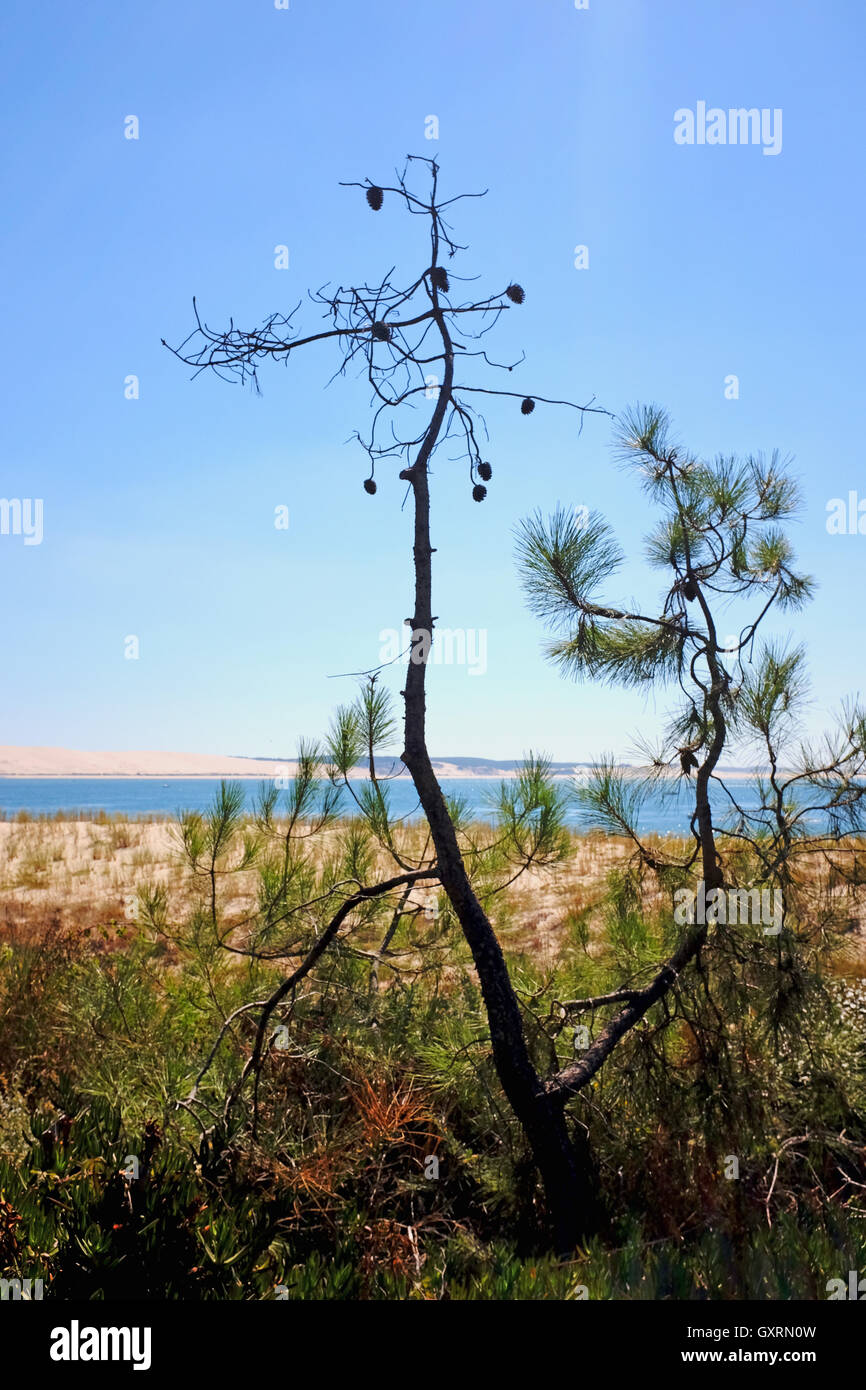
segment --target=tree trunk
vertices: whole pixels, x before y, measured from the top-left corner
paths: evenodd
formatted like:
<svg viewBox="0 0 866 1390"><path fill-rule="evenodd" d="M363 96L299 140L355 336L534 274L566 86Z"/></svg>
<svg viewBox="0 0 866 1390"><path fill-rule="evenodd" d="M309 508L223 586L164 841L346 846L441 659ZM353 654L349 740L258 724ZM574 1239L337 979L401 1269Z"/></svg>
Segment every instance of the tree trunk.
<svg viewBox="0 0 866 1390"><path fill-rule="evenodd" d="M405 690L405 745L402 758L412 777L430 828L437 858L439 876L472 953L489 1021L495 1067L503 1089L526 1135L543 1182L557 1251L570 1254L582 1230L583 1220L580 1197L589 1185L579 1172L576 1155L568 1133L563 1104L548 1095L528 1052L520 1010L498 939L470 883L446 802L433 770L426 743L426 661L433 635L431 546L429 524L430 508L428 462L441 430L453 380L453 348L443 317L436 315L445 348L445 376L429 427L412 468L407 471L414 491L414 552L415 596L411 646Z"/></svg>
<svg viewBox="0 0 866 1390"><path fill-rule="evenodd" d="M557 1254L570 1254L589 1223L590 1183L588 1173L579 1171L576 1153L568 1133L563 1103L548 1094L529 1056L519 1006L497 937L469 882L447 807L426 750L407 737L403 759L410 772L430 826L436 852L440 881L454 909L473 956L489 1021L495 1067L506 1095L526 1135L543 1182Z"/></svg>

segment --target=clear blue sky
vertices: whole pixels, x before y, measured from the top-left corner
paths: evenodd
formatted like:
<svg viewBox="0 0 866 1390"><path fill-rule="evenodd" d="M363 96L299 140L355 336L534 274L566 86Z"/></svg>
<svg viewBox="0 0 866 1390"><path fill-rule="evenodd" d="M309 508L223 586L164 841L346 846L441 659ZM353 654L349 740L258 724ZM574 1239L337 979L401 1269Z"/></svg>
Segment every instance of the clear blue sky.
<svg viewBox="0 0 866 1390"><path fill-rule="evenodd" d="M774 448L793 455L807 503L794 535L802 563L821 581L817 599L795 625L811 651L817 728L825 709L861 683L866 536L828 536L826 501L866 487L866 461L857 422L863 387L864 11L858 0L591 0L588 12L565 0L441 0L435 7L396 0L293 0L287 12L267 0L182 0L49 6L6 0L2 20L2 369L6 400L0 416L3 497L45 499L42 545L0 535L3 670L0 743L287 754L300 734L317 734L352 684L328 676L377 663L380 630L399 626L410 611L410 520L401 485L383 471L375 499L363 494L364 458L347 437L367 420L367 390L352 381L323 389L337 362L329 346L262 373L263 397L187 371L159 345L187 334L193 293L210 322L251 326L329 279L342 284L425 263L420 224L387 208L376 216L339 179L388 180L407 152L439 157L445 191L491 190L458 212L457 238L471 245L458 267L492 291L516 277L527 289L526 305L503 320L496 354L528 353L517 388L618 408L638 400L664 403L692 448L709 453ZM566 502L604 509L635 560L609 597L638 593L645 501L611 461L607 424L540 409L524 421L514 403L488 410L494 478L483 507L470 501L464 469L440 459L435 478L436 611L443 626L487 631L487 673L438 666L430 673L430 742L433 753L512 757L539 745L561 760L630 749L633 729L651 730L667 701L568 684L542 662L538 624L523 608L510 554L513 524L530 510ZM783 110L783 150L676 145L673 112L699 103ZM290 246L290 270L274 269L274 246ZM590 247L589 270L573 268L574 245ZM439 116L440 140L424 140L425 116ZM124 660L124 637L140 638L140 659ZM140 140L124 139L124 117L139 117ZM273 527L277 504L290 507L288 532ZM140 377L140 400L123 398L128 374ZM740 399L725 400L724 378L739 376Z"/></svg>

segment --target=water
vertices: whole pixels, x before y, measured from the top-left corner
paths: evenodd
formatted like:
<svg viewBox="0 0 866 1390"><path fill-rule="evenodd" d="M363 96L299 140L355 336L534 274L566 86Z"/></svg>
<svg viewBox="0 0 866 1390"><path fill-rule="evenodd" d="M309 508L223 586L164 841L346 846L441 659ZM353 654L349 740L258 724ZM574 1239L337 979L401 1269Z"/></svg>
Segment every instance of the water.
<svg viewBox="0 0 866 1390"><path fill-rule="evenodd" d="M0 812L9 817L22 810L34 815L53 815L62 810L87 815L103 812L133 817L148 816L173 819L181 809L205 811L219 786L219 779L173 779L169 782L143 777L113 779L104 777L91 779L27 778L0 778ZM643 833L688 835L694 785L678 781L653 790L642 809L638 824ZM477 778L442 779L441 784L445 794L462 798L468 805L470 816L479 820L494 820L491 802L499 787L498 780ZM420 817L417 795L410 780L401 778L390 782L393 816L412 820ZM730 785L740 804L747 809L758 807L757 790L755 784L743 779ZM261 779L241 779L251 809ZM714 790L713 799L719 824L728 805L724 795ZM576 829L582 828L582 817L578 807L570 806L567 821ZM351 815L354 805L351 796L343 792L343 811ZM820 827L820 819L815 818L814 829ZM568 782L556 783L565 788Z"/></svg>

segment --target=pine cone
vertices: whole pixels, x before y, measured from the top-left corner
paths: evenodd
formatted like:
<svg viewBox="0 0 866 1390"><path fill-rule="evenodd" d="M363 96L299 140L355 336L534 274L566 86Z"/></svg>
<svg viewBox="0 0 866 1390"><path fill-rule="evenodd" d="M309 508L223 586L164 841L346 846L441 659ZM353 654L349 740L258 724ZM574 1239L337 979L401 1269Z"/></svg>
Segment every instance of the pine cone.
<svg viewBox="0 0 866 1390"><path fill-rule="evenodd" d="M366 191L366 199L368 204L372 210L376 211L380 210L383 204L383 190L377 186L371 186Z"/></svg>
<svg viewBox="0 0 866 1390"><path fill-rule="evenodd" d="M364 480L363 485L366 492L371 495L375 494L377 490L377 485L375 481L372 477L370 477Z"/></svg>
<svg viewBox="0 0 866 1390"><path fill-rule="evenodd" d="M508 286L505 292L508 298L514 303L519 305L523 303L525 299L525 292L519 284L515 283Z"/></svg>
<svg viewBox="0 0 866 1390"><path fill-rule="evenodd" d="M682 773L686 776L690 777L692 769L696 769L699 766L698 761L690 748L679 749Z"/></svg>
<svg viewBox="0 0 866 1390"><path fill-rule="evenodd" d="M521 404L521 412L525 415L531 414L535 408L535 401L531 398L525 398Z"/></svg>
<svg viewBox="0 0 866 1390"><path fill-rule="evenodd" d="M444 267L436 266L431 269L431 279L435 287L444 292L450 291L450 284L448 274Z"/></svg>
<svg viewBox="0 0 866 1390"><path fill-rule="evenodd" d="M490 480L492 476L492 467L489 462L481 462L478 466L478 475L486 482Z"/></svg>
<svg viewBox="0 0 866 1390"><path fill-rule="evenodd" d="M485 498L487 494L487 489L481 484L476 484L473 488L472 494L473 498L476 502L482 502Z"/></svg>

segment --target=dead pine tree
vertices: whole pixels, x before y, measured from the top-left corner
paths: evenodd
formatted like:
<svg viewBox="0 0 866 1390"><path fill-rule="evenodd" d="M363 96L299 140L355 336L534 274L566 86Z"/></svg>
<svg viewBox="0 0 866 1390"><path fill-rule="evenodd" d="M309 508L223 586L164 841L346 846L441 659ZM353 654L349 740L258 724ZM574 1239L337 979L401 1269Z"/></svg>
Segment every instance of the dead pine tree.
<svg viewBox="0 0 866 1390"><path fill-rule="evenodd" d="M396 283L393 270L376 284L315 291L309 298L322 309L329 326L309 334L296 331L296 311L272 315L257 329L212 330L200 316L194 300L195 329L173 352L189 366L258 387L257 369L266 361L283 362L299 350L321 342L334 342L342 352L340 373L358 367L372 387L374 410L368 439L357 436L370 462L363 489L371 495L377 492L376 472L385 462L400 463L399 479L409 485L414 505L414 600L404 702L404 758L429 825L439 878L472 953L488 1017L494 1062L501 1085L524 1131L543 1183L556 1249L570 1252L589 1223L593 1189L585 1157L575 1146L564 1110L569 1093L538 1074L527 1043L521 1009L497 935L471 884L448 805L433 770L426 739L426 672L434 632L430 462L447 441L456 442L467 471L472 500L483 503L493 470L480 451L484 419L478 414L479 397L498 398L528 417L538 404L575 410L582 422L586 413L610 414L599 407L500 388L489 371L512 370L520 363L496 364L479 345L501 316L524 303L524 289L516 282L485 298L464 300L450 263L463 248L455 242L445 213L466 194L441 199L437 161L410 157L393 185L350 183L342 186L361 191L374 214L393 204L426 222L428 246L417 274L404 285ZM418 433L401 432L400 423L420 400L430 399L429 373L439 374L434 405ZM423 196L410 185L409 174L423 168L429 182ZM480 379L464 379L471 364Z"/></svg>

